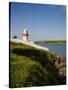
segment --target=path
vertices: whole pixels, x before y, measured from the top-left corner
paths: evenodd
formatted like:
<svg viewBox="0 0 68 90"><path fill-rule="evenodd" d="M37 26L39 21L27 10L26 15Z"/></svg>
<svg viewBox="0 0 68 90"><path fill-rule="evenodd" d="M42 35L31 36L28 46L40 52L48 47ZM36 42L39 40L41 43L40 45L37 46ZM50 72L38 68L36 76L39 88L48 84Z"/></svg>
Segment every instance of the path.
<svg viewBox="0 0 68 90"><path fill-rule="evenodd" d="M11 39L12 42L20 43L28 45L34 47L38 49L43 49L41 50L49 51L49 49L36 44L33 42L32 41L26 42L23 41L18 39Z"/></svg>

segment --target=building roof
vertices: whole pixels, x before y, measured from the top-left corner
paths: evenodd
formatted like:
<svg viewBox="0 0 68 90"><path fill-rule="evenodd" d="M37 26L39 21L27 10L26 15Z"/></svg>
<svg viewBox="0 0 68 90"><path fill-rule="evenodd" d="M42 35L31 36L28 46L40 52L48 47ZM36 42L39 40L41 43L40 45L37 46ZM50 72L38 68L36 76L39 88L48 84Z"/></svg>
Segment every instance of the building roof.
<svg viewBox="0 0 68 90"><path fill-rule="evenodd" d="M27 28L25 28L23 34L24 35L29 35L28 32Z"/></svg>

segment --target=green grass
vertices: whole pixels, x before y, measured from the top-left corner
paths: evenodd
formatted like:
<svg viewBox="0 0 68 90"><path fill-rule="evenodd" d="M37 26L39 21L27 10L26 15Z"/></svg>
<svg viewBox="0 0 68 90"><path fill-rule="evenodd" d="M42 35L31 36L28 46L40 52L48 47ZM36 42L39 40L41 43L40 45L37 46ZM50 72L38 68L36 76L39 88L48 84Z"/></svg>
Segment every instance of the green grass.
<svg viewBox="0 0 68 90"><path fill-rule="evenodd" d="M9 87L13 88L17 87L15 88L20 87L26 87L30 86L28 87L35 86L42 86L51 85L55 85L64 84L63 80L59 77L58 79L58 72L55 66L54 65L54 61L56 60L56 56L49 52L37 49L34 48L27 45L26 45L19 43L12 43L11 41L10 46L10 76Z"/></svg>

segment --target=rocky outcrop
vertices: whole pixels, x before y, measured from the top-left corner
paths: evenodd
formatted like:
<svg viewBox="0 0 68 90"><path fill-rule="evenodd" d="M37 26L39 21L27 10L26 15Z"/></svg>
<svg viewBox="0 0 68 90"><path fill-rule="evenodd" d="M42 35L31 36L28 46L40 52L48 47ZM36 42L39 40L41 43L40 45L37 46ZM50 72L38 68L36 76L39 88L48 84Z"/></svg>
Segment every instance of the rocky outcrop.
<svg viewBox="0 0 68 90"><path fill-rule="evenodd" d="M65 57L60 55L56 57L55 65L58 70L58 71L61 76L66 76L66 64Z"/></svg>

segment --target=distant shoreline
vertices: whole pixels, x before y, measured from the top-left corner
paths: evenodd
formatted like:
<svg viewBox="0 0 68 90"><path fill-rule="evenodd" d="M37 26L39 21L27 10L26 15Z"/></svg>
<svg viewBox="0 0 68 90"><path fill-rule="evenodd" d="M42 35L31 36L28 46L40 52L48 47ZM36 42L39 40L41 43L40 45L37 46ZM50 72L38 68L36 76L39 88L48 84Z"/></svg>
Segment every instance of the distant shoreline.
<svg viewBox="0 0 68 90"><path fill-rule="evenodd" d="M57 40L45 41L41 40L43 41L34 41L34 43L41 43L52 44L65 44L66 42L66 40Z"/></svg>

